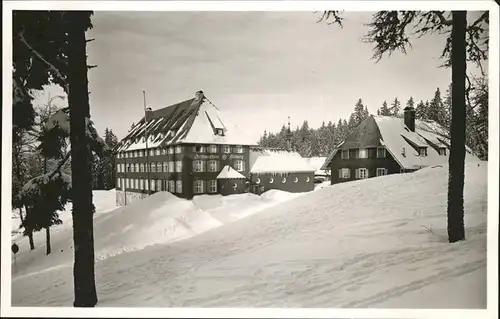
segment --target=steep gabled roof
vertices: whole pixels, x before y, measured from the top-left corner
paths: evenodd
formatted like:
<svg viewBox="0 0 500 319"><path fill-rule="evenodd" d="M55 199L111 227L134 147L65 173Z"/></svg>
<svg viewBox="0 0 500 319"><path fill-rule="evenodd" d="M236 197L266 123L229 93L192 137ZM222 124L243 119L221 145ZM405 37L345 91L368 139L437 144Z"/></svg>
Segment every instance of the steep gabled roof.
<svg viewBox="0 0 500 319"><path fill-rule="evenodd" d="M315 168L309 165L307 161L303 158L298 153L281 150L260 149L260 150L255 149L250 151L250 173L276 173L299 172L314 172Z"/></svg>
<svg viewBox="0 0 500 319"><path fill-rule="evenodd" d="M370 133L375 136L379 136L379 144L385 147L403 169L415 169L438 164L444 164L448 162L449 151L444 155L439 155L439 148L449 148L450 143L447 131L437 123L430 121L415 120L415 132L412 132L404 123L404 119L395 117L385 116L371 116L362 124L356 130L366 129L366 123L372 121L376 124L377 130ZM348 143L344 143L335 148L330 154L321 168L326 169L330 164L338 150L344 148L353 148L354 143L351 141ZM479 160L472 153L470 148L466 146L467 151L466 156L466 160ZM418 149L424 146L427 150L427 156L420 156ZM361 133L355 131L349 136L365 136L366 132ZM364 145L362 147L368 147Z"/></svg>
<svg viewBox="0 0 500 319"><path fill-rule="evenodd" d="M226 165L221 171L216 178L217 179L246 179L246 177L240 173L238 172L229 165Z"/></svg>
<svg viewBox="0 0 500 319"><path fill-rule="evenodd" d="M439 164L446 164L448 161L449 151L444 155L440 155L438 149L450 144L446 130L435 122L427 121L415 120L415 132L410 131L404 123L404 120L400 118L384 116L373 116L379 128L383 145L389 150L404 169L417 169L423 167ZM427 156L420 156L418 149L420 147L427 147ZM467 149L467 160L478 160L475 156L470 153L470 149Z"/></svg>
<svg viewBox="0 0 500 319"><path fill-rule="evenodd" d="M255 142L244 137L239 129L235 128L229 128L223 123L220 111L202 95L198 97L183 101L173 105L152 111L148 115L148 123L147 127L148 141L148 147L153 148L186 143L219 144L244 145L255 145ZM146 127L144 116L123 140L122 139L117 147L117 151L127 151L132 150L145 149L146 145L145 141ZM224 133L223 135L216 134L216 129L222 129Z"/></svg>

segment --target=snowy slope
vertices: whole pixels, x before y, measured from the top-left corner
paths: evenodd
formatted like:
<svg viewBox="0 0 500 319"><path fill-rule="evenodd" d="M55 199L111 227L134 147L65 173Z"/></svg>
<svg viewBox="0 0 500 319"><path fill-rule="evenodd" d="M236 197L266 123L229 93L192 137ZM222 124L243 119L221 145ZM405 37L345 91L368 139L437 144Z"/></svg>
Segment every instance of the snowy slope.
<svg viewBox="0 0 500 319"><path fill-rule="evenodd" d="M188 239L165 245L158 245L108 258L96 264L96 279L100 302L98 306L183 307L357 307L482 308L486 307L485 290L487 197L486 199L487 164L483 162L478 166L469 164L466 168L465 203L466 241L453 244L446 243L446 205L447 167L427 168L412 174L393 175L334 185L296 197L243 219L230 223ZM71 267L15 278L12 283L12 305L70 306L72 301L72 276Z"/></svg>

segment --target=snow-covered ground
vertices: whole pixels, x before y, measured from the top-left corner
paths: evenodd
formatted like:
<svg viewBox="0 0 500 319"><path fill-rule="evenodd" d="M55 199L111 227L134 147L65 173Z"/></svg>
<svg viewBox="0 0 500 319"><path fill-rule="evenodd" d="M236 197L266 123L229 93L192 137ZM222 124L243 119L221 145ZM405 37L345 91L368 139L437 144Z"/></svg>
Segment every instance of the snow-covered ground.
<svg viewBox="0 0 500 319"><path fill-rule="evenodd" d="M486 271L487 163L466 165L465 203L466 241L449 245L446 240L447 167L428 168L411 174L393 175L334 185L301 195L271 192L259 197L243 195L224 197L199 196L192 201L180 200L166 193L157 194L143 201L95 217L96 255L102 257L96 264L96 281L99 297L99 306L172 307L267 307L482 308L486 308ZM60 232L53 235L53 256L21 251L18 257L12 280L12 302L14 306L71 306L73 298L71 248L59 253L59 247L71 244L71 237ZM178 234L176 241L172 241L172 234ZM174 224L180 231L171 231ZM120 254L109 253L122 250ZM271 201L275 205L266 207Z"/></svg>

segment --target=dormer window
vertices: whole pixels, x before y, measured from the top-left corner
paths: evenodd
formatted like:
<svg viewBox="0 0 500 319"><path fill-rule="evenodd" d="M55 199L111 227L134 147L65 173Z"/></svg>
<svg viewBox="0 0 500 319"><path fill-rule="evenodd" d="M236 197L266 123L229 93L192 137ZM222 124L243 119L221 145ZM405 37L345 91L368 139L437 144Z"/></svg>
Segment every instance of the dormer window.
<svg viewBox="0 0 500 319"><path fill-rule="evenodd" d="M235 147L235 151L236 153L240 153L240 154L244 152L243 149L244 148L240 145L239 145Z"/></svg>
<svg viewBox="0 0 500 319"><path fill-rule="evenodd" d="M173 147L169 147L168 150L168 154L174 154L174 148Z"/></svg>
<svg viewBox="0 0 500 319"><path fill-rule="evenodd" d="M442 147L443 148L439 148L439 155L444 156L446 156L446 148Z"/></svg>
<svg viewBox="0 0 500 319"><path fill-rule="evenodd" d="M181 145L177 145L175 148L175 153L178 154L182 153L182 149Z"/></svg>
<svg viewBox="0 0 500 319"><path fill-rule="evenodd" d="M217 128L215 131L216 135L220 136L224 136L224 130L220 128Z"/></svg>
<svg viewBox="0 0 500 319"><path fill-rule="evenodd" d="M209 152L212 153L217 153L217 145L210 145L209 148Z"/></svg>
<svg viewBox="0 0 500 319"><path fill-rule="evenodd" d="M405 147L402 147L401 152L401 154L404 158L406 155Z"/></svg>
<svg viewBox="0 0 500 319"><path fill-rule="evenodd" d="M420 147L419 150L419 155L422 156L427 156L427 147Z"/></svg>

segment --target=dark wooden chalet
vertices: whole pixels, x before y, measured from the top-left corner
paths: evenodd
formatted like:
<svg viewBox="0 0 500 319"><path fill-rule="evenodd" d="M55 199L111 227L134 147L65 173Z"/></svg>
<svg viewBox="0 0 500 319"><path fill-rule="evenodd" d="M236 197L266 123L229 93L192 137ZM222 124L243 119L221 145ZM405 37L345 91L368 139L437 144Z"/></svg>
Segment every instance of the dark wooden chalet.
<svg viewBox="0 0 500 319"><path fill-rule="evenodd" d="M334 149L324 162L322 169L330 169L331 175L331 184L403 172L412 172L421 168L438 164L446 164L448 160L450 142L446 130L434 122L415 120L415 109L407 106L404 110L404 118L381 116L370 116L355 129L338 147ZM478 160L471 152L467 147L467 160Z"/></svg>
<svg viewBox="0 0 500 319"><path fill-rule="evenodd" d="M220 110L207 100L202 91L198 91L195 98L153 111L149 110L146 114L118 145L116 162L117 174L117 205L123 205L158 191L168 191L182 198L190 198L198 194L214 194L219 193L219 185L217 178L223 167L228 165L244 176L248 178L250 169L249 157L250 153L249 148L255 144L240 136L237 130L229 130L222 121Z"/></svg>

